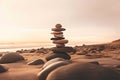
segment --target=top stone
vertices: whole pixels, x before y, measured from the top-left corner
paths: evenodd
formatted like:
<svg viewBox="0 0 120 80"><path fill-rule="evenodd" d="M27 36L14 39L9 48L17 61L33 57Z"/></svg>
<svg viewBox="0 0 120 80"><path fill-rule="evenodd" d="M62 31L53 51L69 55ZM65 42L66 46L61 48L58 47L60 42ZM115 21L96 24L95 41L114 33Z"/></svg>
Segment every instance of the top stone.
<svg viewBox="0 0 120 80"><path fill-rule="evenodd" d="M54 26L58 29L62 28L62 25L61 24L57 24Z"/></svg>
<svg viewBox="0 0 120 80"><path fill-rule="evenodd" d="M52 30L53 31L65 31L66 29L61 27L63 26L60 24L56 24L54 29L53 27Z"/></svg>

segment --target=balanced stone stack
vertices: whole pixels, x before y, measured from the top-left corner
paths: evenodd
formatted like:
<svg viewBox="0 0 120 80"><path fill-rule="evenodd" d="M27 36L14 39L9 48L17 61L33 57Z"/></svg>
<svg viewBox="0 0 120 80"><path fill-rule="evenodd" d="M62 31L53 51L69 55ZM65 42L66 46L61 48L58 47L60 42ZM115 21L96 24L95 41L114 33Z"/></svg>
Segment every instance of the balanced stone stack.
<svg viewBox="0 0 120 80"><path fill-rule="evenodd" d="M63 35L63 32L61 31L65 31L64 27L63 29L61 24L57 24L55 27L57 28L52 28L53 33L52 31L52 33L54 36L55 37L50 39L53 40L53 43L56 44L56 47L61 48L61 47L65 47L65 44L69 42L68 41L67 39L66 41Z"/></svg>
<svg viewBox="0 0 120 80"><path fill-rule="evenodd" d="M49 60L53 58L60 57L61 58L68 59L68 61L71 57L66 53L69 52L74 52L75 50L71 47L67 47L64 45L68 43L68 40L65 39L63 33L63 31L67 30L64 28L63 29L61 24L56 24L55 28L52 28L52 32L53 31L51 34L55 35L53 36L55 37L50 39L53 40L53 43L56 44L56 45L57 46L52 49L53 53L54 54L52 54L45 59Z"/></svg>

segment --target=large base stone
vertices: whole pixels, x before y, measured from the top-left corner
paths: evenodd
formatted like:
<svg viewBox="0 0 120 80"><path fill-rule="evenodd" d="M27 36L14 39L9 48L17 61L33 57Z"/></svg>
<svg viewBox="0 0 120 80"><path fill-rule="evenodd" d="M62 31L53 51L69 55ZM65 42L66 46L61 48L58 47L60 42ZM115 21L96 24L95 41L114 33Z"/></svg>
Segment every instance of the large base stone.
<svg viewBox="0 0 120 80"><path fill-rule="evenodd" d="M46 58L47 62L48 61L55 58L62 58L67 60L71 59L70 55L69 55L66 53L55 53L48 55Z"/></svg>
<svg viewBox="0 0 120 80"><path fill-rule="evenodd" d="M107 68L106 66L106 68L101 66L89 63L85 63L80 62L76 63L72 63L64 66L62 66L56 69L49 73L46 79L44 80L120 80L120 74L112 69L111 68Z"/></svg>
<svg viewBox="0 0 120 80"><path fill-rule="evenodd" d="M53 50L52 51L55 53L62 52L76 52L76 50L74 48L70 47L63 47L57 48L59 47L55 47L51 49Z"/></svg>

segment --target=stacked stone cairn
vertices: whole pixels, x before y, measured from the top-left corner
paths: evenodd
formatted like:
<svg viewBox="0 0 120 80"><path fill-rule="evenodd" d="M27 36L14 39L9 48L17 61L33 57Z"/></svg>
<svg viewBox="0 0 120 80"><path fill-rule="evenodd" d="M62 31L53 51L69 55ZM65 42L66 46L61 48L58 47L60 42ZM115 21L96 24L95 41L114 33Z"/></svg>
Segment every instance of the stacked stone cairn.
<svg viewBox="0 0 120 80"><path fill-rule="evenodd" d="M67 52L74 52L75 50L71 47L67 47L64 45L68 43L68 40L65 39L63 35L63 31L67 30L64 28L63 29L61 24L56 24L55 28L52 28L52 32L53 31L51 34L55 35L53 36L55 37L50 39L52 40L55 45L56 43L56 47L54 47L52 48L53 54L52 54L45 59L49 60L53 58L57 58L55 57L59 58L63 58L69 60L71 58L70 55L67 54Z"/></svg>
<svg viewBox="0 0 120 80"><path fill-rule="evenodd" d="M61 32L66 30L64 27L63 29L61 24L57 24L55 27L57 28L52 28L52 32L53 31L51 34L55 35L53 36L55 37L50 39L53 40L53 43L56 44L56 47L61 48L61 47L65 47L65 44L69 43L68 42L68 40L65 40L64 35L63 37L63 32Z"/></svg>

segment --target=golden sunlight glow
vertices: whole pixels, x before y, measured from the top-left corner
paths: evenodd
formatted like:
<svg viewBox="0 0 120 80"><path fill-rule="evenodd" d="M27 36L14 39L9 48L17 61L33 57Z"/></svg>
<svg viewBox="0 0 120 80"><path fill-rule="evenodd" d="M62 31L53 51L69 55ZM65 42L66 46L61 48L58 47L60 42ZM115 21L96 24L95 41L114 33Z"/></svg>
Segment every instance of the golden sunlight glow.
<svg viewBox="0 0 120 80"><path fill-rule="evenodd" d="M64 35L70 42L71 43L75 43L77 42L82 43L87 42L87 43L91 42L102 43L111 41L120 38L120 26L119 22L120 20L120 8L119 10L120 4L119 6L120 1L108 0L100 1L102 0L93 1L95 0L89 1L91 0L74 0L76 1L70 0L62 0L58 1L54 0L50 1L42 0L16 0L1 0L0 5L0 43L4 43L5 42L9 43L14 42L14 43L23 42L50 42L50 38L53 37L50 33L55 24L60 23L64 26L63 27L67 29L64 33Z"/></svg>

